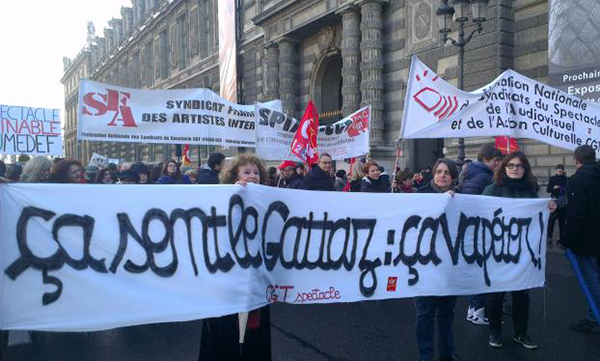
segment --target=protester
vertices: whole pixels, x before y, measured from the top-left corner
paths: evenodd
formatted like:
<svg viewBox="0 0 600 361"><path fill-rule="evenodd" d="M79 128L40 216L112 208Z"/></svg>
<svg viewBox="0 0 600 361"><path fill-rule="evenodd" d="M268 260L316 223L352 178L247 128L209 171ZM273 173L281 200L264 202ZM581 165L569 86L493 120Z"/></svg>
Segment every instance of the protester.
<svg viewBox="0 0 600 361"><path fill-rule="evenodd" d="M389 183L385 181L385 178L381 177L381 171L379 165L374 161L368 161L363 167L363 171L365 175L361 182L361 192L382 193L390 192Z"/></svg>
<svg viewBox="0 0 600 361"><path fill-rule="evenodd" d="M192 184L196 184L197 182L197 178L198 178L196 170L192 169L190 169L186 171L185 174L186 175L189 177L190 181Z"/></svg>
<svg viewBox="0 0 600 361"><path fill-rule="evenodd" d="M20 164L16 163L12 163L14 164L10 164L7 168L6 177L9 181L14 182L19 182L22 174L23 168Z"/></svg>
<svg viewBox="0 0 600 361"><path fill-rule="evenodd" d="M168 160L170 161L165 162L162 169L161 176L157 181L156 184L191 184L189 177L181 172L179 165L176 161L172 160Z"/></svg>
<svg viewBox="0 0 600 361"><path fill-rule="evenodd" d="M295 162L287 160L282 163L278 166L280 173L280 178L278 181L278 186L282 188L288 188L295 189L299 188L302 183L302 179L300 175L295 172Z"/></svg>
<svg viewBox="0 0 600 361"><path fill-rule="evenodd" d="M87 183L93 183L96 178L97 174L100 170L100 168L94 165L88 165L85 169L85 179Z"/></svg>
<svg viewBox="0 0 600 361"><path fill-rule="evenodd" d="M300 189L313 190L329 191L333 191L333 181L329 175L329 171L331 170L332 166L332 159L330 155L326 153L322 153L319 157L318 163L313 165L307 176L303 180L302 184L300 185Z"/></svg>
<svg viewBox="0 0 600 361"><path fill-rule="evenodd" d="M137 162L132 164L131 169L134 172L138 175L139 179L139 184L150 184L150 176L149 178L150 171L147 165L142 162Z"/></svg>
<svg viewBox="0 0 600 361"><path fill-rule="evenodd" d="M126 169L128 170L122 171L120 172L117 177L117 184L138 184L139 180L139 175L131 169Z"/></svg>
<svg viewBox="0 0 600 361"><path fill-rule="evenodd" d="M433 358L435 320L436 321L439 334L438 346L440 356L439 360L458 360L455 348L452 327L454 316L454 309L457 297L455 296L427 296L416 298L417 320L416 329L417 341L421 360L431 361ZM418 190L419 193L447 193L453 196L453 182L457 175L457 170L454 162L449 159L443 158L437 160L433 167L433 180Z"/></svg>
<svg viewBox="0 0 600 361"><path fill-rule="evenodd" d="M334 183L334 190L337 191L343 191L343 190L346 186L347 182L346 171L342 169L341 169L336 172L336 177Z"/></svg>
<svg viewBox="0 0 600 361"><path fill-rule="evenodd" d="M234 314L216 318L205 319L203 325L199 360L205 361L220 360L271 360L270 310L268 305L257 310L251 311L248 316L248 320L243 345L239 354L239 342L238 315ZM223 169L219 177L222 184L234 184L245 185L249 183L264 184L268 183L268 176L262 161L253 154L240 154L228 163Z"/></svg>
<svg viewBox="0 0 600 361"><path fill-rule="evenodd" d="M562 243L561 239L566 229L566 197L567 177L564 169L564 165L558 164L555 168L555 175L550 178L546 191L550 194L551 198L556 200L557 206L557 210L550 215L548 226L548 236L547 240L548 244L552 245L552 238L556 221L558 220L559 224L559 243Z"/></svg>
<svg viewBox="0 0 600 361"><path fill-rule="evenodd" d="M21 177L21 182L28 183L44 183L48 181L49 174L53 164L47 157L38 155L33 158L27 162L23 170Z"/></svg>
<svg viewBox="0 0 600 361"><path fill-rule="evenodd" d="M297 163L295 167L295 172L303 179L306 175L305 167L304 164L300 163Z"/></svg>
<svg viewBox="0 0 600 361"><path fill-rule="evenodd" d="M268 167L267 172L268 178L267 185L274 187L277 187L277 185L279 181L277 171L277 169L278 168L270 166L272 167Z"/></svg>
<svg viewBox="0 0 600 361"><path fill-rule="evenodd" d="M53 165L48 180L52 183L85 183L83 176L83 168L80 162L74 159L64 159Z"/></svg>
<svg viewBox="0 0 600 361"><path fill-rule="evenodd" d="M112 172L107 168L103 169L101 169L99 173L98 173L94 183L99 184L113 184L117 181L116 180Z"/></svg>
<svg viewBox="0 0 600 361"><path fill-rule="evenodd" d="M537 198L538 183L532 172L530 164L526 156L521 152L515 152L506 156L495 172L493 183L484 189L483 195L510 198ZM527 349L535 349L539 346L528 336L529 296L529 290L511 291L513 301L512 312L514 335L513 339ZM505 292L489 293L486 300L486 309L489 320L490 333L489 340L489 345L495 348L502 348L502 308ZM548 205L551 211L555 210L556 203L552 202Z"/></svg>
<svg viewBox="0 0 600 361"><path fill-rule="evenodd" d="M414 175L408 170L404 170L396 174L396 179L394 183L395 185L395 192L402 193L416 193L417 189L413 185L413 179Z"/></svg>
<svg viewBox="0 0 600 361"><path fill-rule="evenodd" d="M7 168L5 162L1 160L0 161L0 177L5 177Z"/></svg>
<svg viewBox="0 0 600 361"><path fill-rule="evenodd" d="M561 242L572 251L578 263L584 281L588 288L597 309L600 309L600 170L600 166L595 161L595 151L590 145L583 145L575 148L574 155L576 171L574 175L570 177L567 186L567 202L566 229L565 236ZM590 307L586 317L571 325L571 329L578 331L600 334L600 326Z"/></svg>
<svg viewBox="0 0 600 361"><path fill-rule="evenodd" d="M391 186L391 182L389 174L387 174L384 167L379 165L380 177L384 183L387 183L388 190Z"/></svg>
<svg viewBox="0 0 600 361"><path fill-rule="evenodd" d="M424 179L422 173L420 172L416 172L413 177L413 186L417 189L419 189L425 185Z"/></svg>
<svg viewBox="0 0 600 361"><path fill-rule="evenodd" d="M469 163L462 175L462 182L457 186L457 191L464 194L481 195L486 187L493 183L494 171L501 162L502 153L492 145L486 144L480 148L477 157L477 161ZM489 325L485 310L486 294L480 294L478 295L469 295L468 300L469 304L466 319L469 322L476 325Z"/></svg>
<svg viewBox="0 0 600 361"><path fill-rule="evenodd" d="M364 175L363 169L364 163L360 161L358 161L354 163L352 176L350 182L350 192L360 192L361 188L362 180L365 174Z"/></svg>
<svg viewBox="0 0 600 361"><path fill-rule="evenodd" d="M198 184L219 184L219 172L221 171L225 157L222 153L216 153L210 154L207 163L199 169L198 174Z"/></svg>
<svg viewBox="0 0 600 361"><path fill-rule="evenodd" d="M163 165L162 161L161 163L155 164L150 168L149 176L149 180L150 184L153 184L157 182L161 175Z"/></svg>

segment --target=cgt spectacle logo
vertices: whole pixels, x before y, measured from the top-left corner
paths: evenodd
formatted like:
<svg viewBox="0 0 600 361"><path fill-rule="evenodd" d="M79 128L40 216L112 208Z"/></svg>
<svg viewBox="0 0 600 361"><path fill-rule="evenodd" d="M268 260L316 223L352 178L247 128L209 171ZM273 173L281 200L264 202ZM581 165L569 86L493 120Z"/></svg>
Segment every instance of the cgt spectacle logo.
<svg viewBox="0 0 600 361"><path fill-rule="evenodd" d="M352 124L348 128L347 132L349 137L354 137L359 135L362 133L367 132L369 126L370 112L370 108L366 108L365 110L357 114L352 117Z"/></svg>
<svg viewBox="0 0 600 361"><path fill-rule="evenodd" d="M85 94L83 98L83 114L93 116L102 116L109 112L114 112L112 119L108 124L108 126L117 126L116 122L120 121L124 127L137 127L128 103L131 97L130 93L126 92L121 92L114 90L108 89L106 94L93 92Z"/></svg>
<svg viewBox="0 0 600 361"><path fill-rule="evenodd" d="M398 277L388 277L387 290L389 292L395 292L397 288L397 283Z"/></svg>
<svg viewBox="0 0 600 361"><path fill-rule="evenodd" d="M429 113L434 112L433 115L441 120L450 116L457 111L459 102L456 96L449 96L440 94L437 90L426 85L414 95L413 98L419 105ZM428 72L426 69L422 74L422 76L416 75L416 79L419 83L428 77ZM439 79L437 75L429 81L435 82Z"/></svg>

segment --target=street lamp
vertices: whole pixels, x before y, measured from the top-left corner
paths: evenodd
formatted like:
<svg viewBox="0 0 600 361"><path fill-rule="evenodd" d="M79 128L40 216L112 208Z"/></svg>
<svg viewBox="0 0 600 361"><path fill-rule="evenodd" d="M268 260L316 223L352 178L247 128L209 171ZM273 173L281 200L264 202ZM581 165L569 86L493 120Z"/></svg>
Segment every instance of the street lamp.
<svg viewBox="0 0 600 361"><path fill-rule="evenodd" d="M458 62L458 88L463 91L464 83L464 56L465 52L464 48L472 39L476 33L480 33L483 29L482 23L486 20L485 13L488 6L489 0L453 0L451 5L448 4L448 0L442 0L436 12L439 24L439 30L442 35L442 45L449 41L453 45L459 47ZM464 28L468 18L469 6L470 4L473 21L477 26L466 38ZM458 138L458 158L461 163L465 161L465 151L464 138ZM458 37L456 40L447 35L451 32L451 25L452 21L458 22Z"/></svg>

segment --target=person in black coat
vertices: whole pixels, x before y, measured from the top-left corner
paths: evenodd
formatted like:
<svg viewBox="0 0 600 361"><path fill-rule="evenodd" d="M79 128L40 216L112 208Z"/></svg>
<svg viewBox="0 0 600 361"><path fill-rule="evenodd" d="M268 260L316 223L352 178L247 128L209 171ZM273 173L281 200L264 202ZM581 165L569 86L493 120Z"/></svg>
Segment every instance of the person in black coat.
<svg viewBox="0 0 600 361"><path fill-rule="evenodd" d="M299 188L302 183L302 178L299 174L295 172L295 162L287 160L280 164L278 168L282 174L280 176L281 178L276 185L281 188L288 188L295 189Z"/></svg>
<svg viewBox="0 0 600 361"><path fill-rule="evenodd" d="M212 153L209 157L207 164L201 167L198 172L198 177L197 184L219 184L219 173L223 165L225 157L222 153Z"/></svg>
<svg viewBox="0 0 600 361"><path fill-rule="evenodd" d="M566 227L566 193L567 177L565 173L564 167L562 164L558 164L555 168L555 175L551 177L546 190L550 194L551 198L555 199L557 204L557 210L550 215L548 226L548 243L552 245L552 236L554 232L554 227L557 219L559 223L559 230L560 234L558 243L564 234Z"/></svg>
<svg viewBox="0 0 600 361"><path fill-rule="evenodd" d="M461 182L457 188L457 191L464 194L481 195L486 187L493 183L494 171L500 164L502 155L500 151L490 144L485 144L479 150L476 162L469 163L460 178L462 178ZM469 306L467 312L466 320L471 323L477 325L487 325L488 321L485 310L486 298L486 294L480 294L476 295L468 295Z"/></svg>
<svg viewBox="0 0 600 361"><path fill-rule="evenodd" d="M600 310L600 184L600 167L595 161L595 150L590 146L584 145L577 148L574 153L576 172L569 180L567 184L567 220L565 237L561 241L565 246L571 249L577 260L584 280L596 305ZM595 319L593 313L590 308L587 317L570 326L574 330L586 332L600 333L599 320Z"/></svg>
<svg viewBox="0 0 600 361"><path fill-rule="evenodd" d="M390 191L389 181L387 181L383 176L382 178L380 168L377 163L373 161L370 161L364 164L363 171L365 175L362 180L361 185L361 192L386 193Z"/></svg>
<svg viewBox="0 0 600 361"><path fill-rule="evenodd" d="M432 360L433 356L435 325L437 324L439 339L438 345L440 360L457 360L452 328L454 317L454 309L457 297L455 296L425 296L416 298L415 302L417 314L416 321L416 332L418 349L422 360ZM419 193L448 193L453 196L454 181L458 175L455 163L448 159L444 158L437 160L433 167L433 172L432 180L418 190Z"/></svg>
<svg viewBox="0 0 600 361"><path fill-rule="evenodd" d="M302 183L299 188L307 190L334 191L334 182L330 176L330 171L332 167L332 159L330 155L326 153L322 153L319 158L319 162L317 164L313 165L307 176L304 178Z"/></svg>

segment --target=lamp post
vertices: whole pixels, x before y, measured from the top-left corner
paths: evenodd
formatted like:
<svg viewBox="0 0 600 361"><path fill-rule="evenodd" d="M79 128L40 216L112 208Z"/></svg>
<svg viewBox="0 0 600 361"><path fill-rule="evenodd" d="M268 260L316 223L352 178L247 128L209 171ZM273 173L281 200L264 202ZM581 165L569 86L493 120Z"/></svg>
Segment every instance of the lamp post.
<svg viewBox="0 0 600 361"><path fill-rule="evenodd" d="M464 85L464 63L465 45L468 44L476 33L480 33L484 29L482 24L486 19L485 14L489 0L453 0L451 5L448 4L448 0L442 0L439 7L436 12L439 23L439 30L442 35L442 45L449 41L452 45L457 46L459 50L458 59L458 88L463 91ZM468 20L468 11L469 5L471 6L472 20L477 26L466 38L464 29L465 24ZM465 149L464 138L458 138L458 158L461 163L465 161ZM448 35L451 31L451 22L454 21L458 23L458 39L453 39Z"/></svg>

